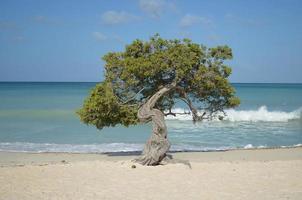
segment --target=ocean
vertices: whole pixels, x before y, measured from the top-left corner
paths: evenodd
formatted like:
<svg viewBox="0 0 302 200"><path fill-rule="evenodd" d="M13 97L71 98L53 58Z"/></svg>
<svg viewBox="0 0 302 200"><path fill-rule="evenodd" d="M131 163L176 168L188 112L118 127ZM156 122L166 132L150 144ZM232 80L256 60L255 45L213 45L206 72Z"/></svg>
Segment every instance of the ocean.
<svg viewBox="0 0 302 200"><path fill-rule="evenodd" d="M0 151L23 152L68 152L85 153L122 152L141 151L151 132L151 124L145 124L128 127L117 126L98 130L94 127L83 124L75 113L81 106L84 99L96 83L59 83L53 82L49 83L43 82L0 82ZM235 83L234 86L242 104L238 108L226 110L227 115L223 121L215 120L193 124L189 116L167 117L168 137L172 145L170 151L214 151L232 149L285 147L302 146L302 84L269 84ZM183 111L185 108L180 104L174 109Z"/></svg>

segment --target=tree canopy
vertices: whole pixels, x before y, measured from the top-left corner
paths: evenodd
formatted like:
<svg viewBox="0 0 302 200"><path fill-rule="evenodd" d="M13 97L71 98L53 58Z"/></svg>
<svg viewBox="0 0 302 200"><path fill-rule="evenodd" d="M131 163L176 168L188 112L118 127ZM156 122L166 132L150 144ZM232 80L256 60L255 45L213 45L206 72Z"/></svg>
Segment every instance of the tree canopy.
<svg viewBox="0 0 302 200"><path fill-rule="evenodd" d="M199 44L194 43L189 39L178 40L178 39L171 40L163 39L157 34L147 41L143 41L138 39L127 45L124 51L120 52L110 52L103 56L105 63L105 79L92 90L90 95L85 101L83 107L77 112L84 123L94 125L100 129L107 126L113 126L120 124L127 126L138 123L137 113L139 108L159 90L164 87L172 87L172 89L160 98L155 104L155 108L161 111L167 115L175 115L172 110L175 105L176 101L182 101L186 103L191 112L193 121L200 121L204 119L213 117L216 113L221 112L226 108L236 107L240 102L235 95L235 91L228 79L232 71L225 61L233 58L232 49L227 46L220 46L209 48ZM197 110L203 110L202 114Z"/></svg>

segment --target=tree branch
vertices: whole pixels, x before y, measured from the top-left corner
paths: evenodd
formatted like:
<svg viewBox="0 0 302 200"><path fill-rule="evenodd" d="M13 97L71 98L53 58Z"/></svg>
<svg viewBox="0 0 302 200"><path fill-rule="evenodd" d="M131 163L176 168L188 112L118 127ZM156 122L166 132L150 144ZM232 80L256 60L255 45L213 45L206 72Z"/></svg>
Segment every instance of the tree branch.
<svg viewBox="0 0 302 200"><path fill-rule="evenodd" d="M142 122L146 122L146 121L150 120L151 114L150 116L151 111L160 97L162 97L162 96L173 88L175 87L176 83L172 83L172 84L162 87L154 94L144 103L141 106L138 111L138 117Z"/></svg>
<svg viewBox="0 0 302 200"><path fill-rule="evenodd" d="M121 103L123 105L131 101L136 98L136 96L142 92L145 88L144 86L142 89L130 98L125 101Z"/></svg>
<svg viewBox="0 0 302 200"><path fill-rule="evenodd" d="M176 113L169 111L171 112L165 113L164 114L165 116L172 115L174 116L179 115L188 115L192 113L190 112Z"/></svg>
<svg viewBox="0 0 302 200"><path fill-rule="evenodd" d="M179 90L179 93L181 97L180 99L187 104L192 113L193 120L194 124L196 121L203 121L201 120L205 119L206 112L205 112L200 116L198 115L198 111L195 107L185 91L182 88L178 87L177 86L177 90Z"/></svg>

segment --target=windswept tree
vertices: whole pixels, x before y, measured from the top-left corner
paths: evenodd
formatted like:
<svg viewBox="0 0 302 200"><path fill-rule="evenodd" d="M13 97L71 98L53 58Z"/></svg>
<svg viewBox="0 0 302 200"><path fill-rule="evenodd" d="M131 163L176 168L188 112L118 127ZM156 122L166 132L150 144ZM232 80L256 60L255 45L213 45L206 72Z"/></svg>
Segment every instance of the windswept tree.
<svg viewBox="0 0 302 200"><path fill-rule="evenodd" d="M136 40L126 47L123 52L111 52L105 55L102 59L106 62L105 69L105 77L104 81L96 85L89 96L85 101L83 107L77 112L84 123L94 125L99 129L120 124L125 126L134 125L140 122L144 123L152 122L153 128L150 139L146 143L142 155L136 161L144 165L157 165L165 158L166 154L170 147L170 144L167 138L167 130L164 118L167 115L178 115L172 109L176 101L183 101L188 106L193 122L201 121L207 119L211 119L226 108L231 108L237 106L240 102L238 98L234 96L235 92L228 79L232 69L223 62L232 58L232 50L227 46L218 46L214 48L206 48L205 46L194 43L190 39L176 40L166 40L155 34L149 41Z"/></svg>

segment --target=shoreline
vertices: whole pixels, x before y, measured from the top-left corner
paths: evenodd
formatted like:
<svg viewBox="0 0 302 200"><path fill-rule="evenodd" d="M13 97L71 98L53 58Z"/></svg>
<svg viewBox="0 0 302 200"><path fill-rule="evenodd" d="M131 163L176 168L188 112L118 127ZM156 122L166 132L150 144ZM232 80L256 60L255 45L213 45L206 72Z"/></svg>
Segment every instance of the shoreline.
<svg viewBox="0 0 302 200"><path fill-rule="evenodd" d="M247 150L251 150L272 149L285 149L298 148L302 148L302 143L297 144L285 146L253 146L249 144L244 147L223 148L211 149L212 148L208 149L207 148L198 150L169 150L168 153L181 153L202 152L223 152L228 151ZM0 149L0 152L9 153L30 153L34 154L45 153L60 153L81 154L105 154L130 155L137 155L141 154L142 150L119 151L115 151L101 152L103 151L97 152L77 152L57 151L32 151L6 150Z"/></svg>
<svg viewBox="0 0 302 200"><path fill-rule="evenodd" d="M286 160L302 160L302 146L297 146L295 147L258 148L240 149L234 149L211 151L172 151L167 154L174 156L172 157L179 160L184 160L196 162L204 162L223 161L227 162L234 161L263 161ZM54 164L62 162L87 161L93 161L97 160L102 161L121 161L132 160L138 157L141 153L141 151L129 152L117 152L95 153L84 153L62 152L18 152L0 151L0 167L9 166L44 164Z"/></svg>

